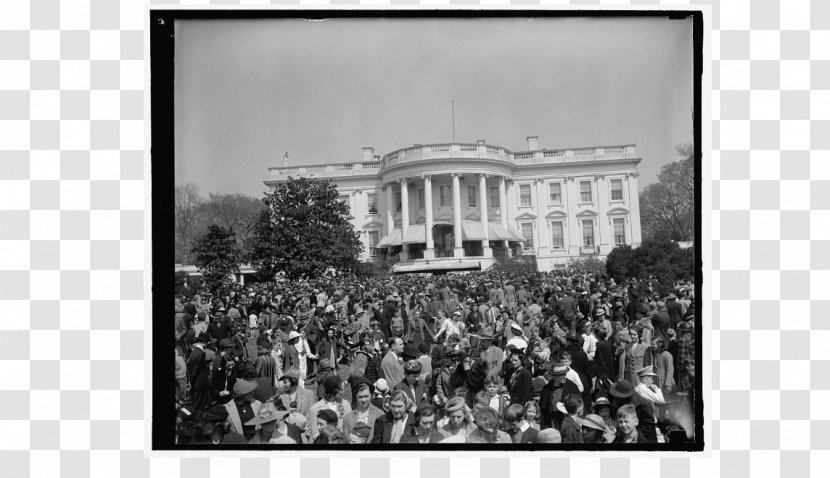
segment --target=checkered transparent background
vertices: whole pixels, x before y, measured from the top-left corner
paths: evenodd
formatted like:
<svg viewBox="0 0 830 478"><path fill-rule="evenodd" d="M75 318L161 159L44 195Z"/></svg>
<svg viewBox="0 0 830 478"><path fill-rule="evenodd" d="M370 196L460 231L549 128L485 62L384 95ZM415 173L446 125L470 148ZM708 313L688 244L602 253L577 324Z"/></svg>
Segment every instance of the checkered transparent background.
<svg viewBox="0 0 830 478"><path fill-rule="evenodd" d="M711 409L713 454L707 458L596 458L555 453L554 458L422 458L412 455L384 458L222 458L145 458L144 376L145 372L143 299L144 239L144 60L143 1L87 0L0 1L0 311L0 357L7 371L0 383L0 465L4 476L84 476L259 477L383 476L440 478L454 476L521 477L546 475L591 477L666 476L681 478L716 473L736 477L785 475L795 478L824 474L830 464L830 346L830 320L823 315L829 303L821 292L830 280L830 0L692 1L712 5L712 157L712 233L712 395L705 404ZM574 1L578 4L627 3Z"/></svg>

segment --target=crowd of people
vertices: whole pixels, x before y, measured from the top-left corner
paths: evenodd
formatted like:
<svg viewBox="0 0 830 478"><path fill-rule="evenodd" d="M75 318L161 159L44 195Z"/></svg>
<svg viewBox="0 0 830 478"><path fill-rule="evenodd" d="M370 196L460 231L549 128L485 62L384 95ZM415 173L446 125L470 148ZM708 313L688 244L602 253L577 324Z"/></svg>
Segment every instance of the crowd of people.
<svg viewBox="0 0 830 478"><path fill-rule="evenodd" d="M413 275L382 277L332 277L295 281L282 280L240 287L220 297L204 292L176 296L175 333L176 443L227 444L568 443L667 443L694 441L695 312L693 283L684 280L667 286L651 278L624 280L621 284L600 274L568 270L533 274L482 272L459 275Z"/></svg>

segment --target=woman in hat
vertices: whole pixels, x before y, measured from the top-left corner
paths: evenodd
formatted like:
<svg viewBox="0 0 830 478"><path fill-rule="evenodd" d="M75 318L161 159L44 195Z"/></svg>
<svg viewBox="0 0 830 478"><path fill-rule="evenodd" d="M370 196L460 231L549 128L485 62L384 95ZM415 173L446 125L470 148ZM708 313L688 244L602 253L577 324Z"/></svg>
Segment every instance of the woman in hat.
<svg viewBox="0 0 830 478"><path fill-rule="evenodd" d="M270 402L263 404L260 409L257 417L246 422L246 425L252 425L260 427L248 443L256 445L263 444L303 444L302 433L299 428L292 424L286 422L289 412L280 401L275 402Z"/></svg>
<svg viewBox="0 0 830 478"><path fill-rule="evenodd" d="M414 309L409 316L405 329L404 338L404 343L412 343L417 346L422 342L430 343L434 332L424 318L423 306L420 304L416 304Z"/></svg>

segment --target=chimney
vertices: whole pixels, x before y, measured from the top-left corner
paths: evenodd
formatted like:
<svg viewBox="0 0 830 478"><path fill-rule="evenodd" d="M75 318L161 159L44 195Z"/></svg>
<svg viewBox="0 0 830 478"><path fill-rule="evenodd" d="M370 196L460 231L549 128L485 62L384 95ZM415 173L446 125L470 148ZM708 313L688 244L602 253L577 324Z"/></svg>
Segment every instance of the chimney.
<svg viewBox="0 0 830 478"><path fill-rule="evenodd" d="M528 150L530 151L534 151L539 149L538 146L538 136L529 136L528 138L527 136Z"/></svg>
<svg viewBox="0 0 830 478"><path fill-rule="evenodd" d="M374 159L374 148L372 147L364 147L362 148L363 156L363 162L372 162Z"/></svg>
<svg viewBox="0 0 830 478"><path fill-rule="evenodd" d="M476 141L478 145L482 145L486 144L486 141L484 139L480 139Z"/></svg>

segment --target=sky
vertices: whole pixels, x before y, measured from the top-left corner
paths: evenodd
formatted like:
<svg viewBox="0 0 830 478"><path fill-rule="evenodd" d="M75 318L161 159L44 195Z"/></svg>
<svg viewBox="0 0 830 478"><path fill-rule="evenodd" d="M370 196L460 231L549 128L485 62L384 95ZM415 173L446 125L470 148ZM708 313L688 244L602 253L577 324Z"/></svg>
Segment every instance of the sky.
<svg viewBox="0 0 830 478"><path fill-rule="evenodd" d="M539 147L549 149L626 144L636 144L641 159L639 188L656 181L661 167L677 159L675 145L693 140L693 64L692 19L610 18L405 19L253 20L181 20L176 23L175 71L175 184L195 183L203 193L239 193L261 197L268 167L282 166L284 152L289 154L289 166L362 161L362 147L371 145L379 156L415 144L452 142L452 104L453 100L456 143L481 140L516 151L527 150L526 136L538 136Z"/></svg>

